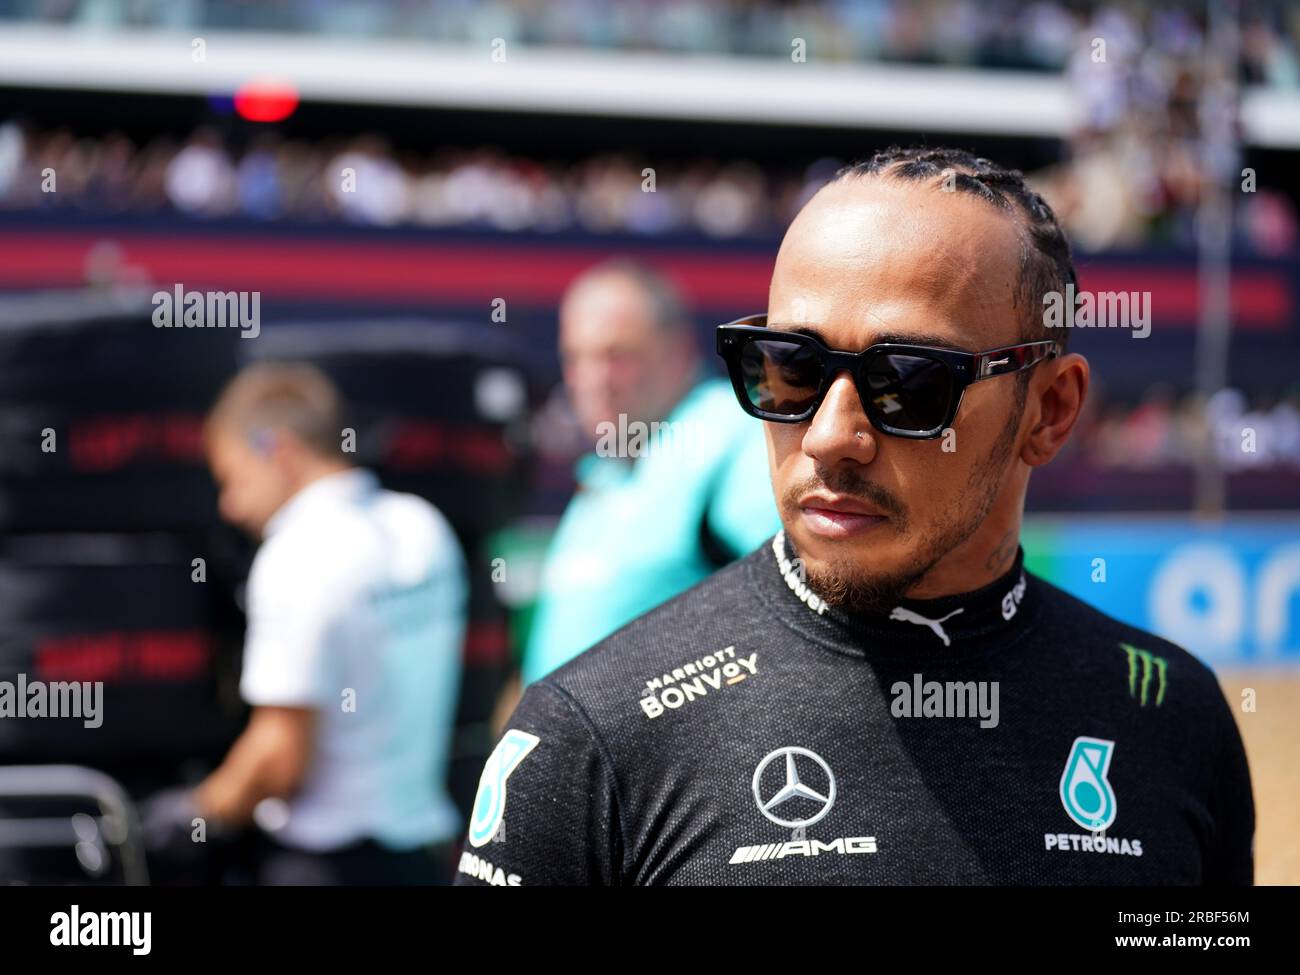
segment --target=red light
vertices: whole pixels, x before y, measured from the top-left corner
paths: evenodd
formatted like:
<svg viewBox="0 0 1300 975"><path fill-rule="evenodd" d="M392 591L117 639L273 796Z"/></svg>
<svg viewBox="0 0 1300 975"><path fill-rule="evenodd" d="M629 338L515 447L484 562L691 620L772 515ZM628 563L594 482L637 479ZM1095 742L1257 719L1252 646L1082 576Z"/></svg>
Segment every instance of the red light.
<svg viewBox="0 0 1300 975"><path fill-rule="evenodd" d="M295 88L289 83L272 79L258 79L245 84L234 94L234 106L237 113L246 120L256 122L278 122L292 114L298 106L299 97Z"/></svg>

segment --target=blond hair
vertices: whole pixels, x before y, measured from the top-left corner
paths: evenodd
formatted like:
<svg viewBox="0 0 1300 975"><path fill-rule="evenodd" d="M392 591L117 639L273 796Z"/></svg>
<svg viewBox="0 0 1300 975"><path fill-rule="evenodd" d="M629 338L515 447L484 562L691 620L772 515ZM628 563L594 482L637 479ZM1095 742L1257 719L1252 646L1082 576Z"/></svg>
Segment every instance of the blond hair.
<svg viewBox="0 0 1300 975"><path fill-rule="evenodd" d="M343 423L343 406L340 394L332 381L317 367L304 363L259 363L242 369L223 389L207 418L205 435L208 440L218 431L232 431L251 440L264 431L284 430L314 452L326 457L340 457L340 436Z"/></svg>

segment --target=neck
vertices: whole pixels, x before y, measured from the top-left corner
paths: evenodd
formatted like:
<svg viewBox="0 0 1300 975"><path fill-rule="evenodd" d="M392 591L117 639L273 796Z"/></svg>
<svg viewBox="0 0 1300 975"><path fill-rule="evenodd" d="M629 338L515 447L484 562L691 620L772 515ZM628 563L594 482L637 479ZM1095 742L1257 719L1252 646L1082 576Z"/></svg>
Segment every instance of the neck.
<svg viewBox="0 0 1300 975"><path fill-rule="evenodd" d="M330 459L311 460L303 467L295 481L295 493L299 492L313 484L331 475L354 469L351 465L341 461Z"/></svg>

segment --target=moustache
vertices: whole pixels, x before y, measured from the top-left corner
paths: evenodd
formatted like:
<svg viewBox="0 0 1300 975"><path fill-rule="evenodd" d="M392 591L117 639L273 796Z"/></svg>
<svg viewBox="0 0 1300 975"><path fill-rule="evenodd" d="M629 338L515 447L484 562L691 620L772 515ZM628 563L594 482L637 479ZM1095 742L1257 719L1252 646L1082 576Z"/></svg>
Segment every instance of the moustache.
<svg viewBox="0 0 1300 975"><path fill-rule="evenodd" d="M866 480L853 471L844 471L836 473L826 472L798 481L786 489L782 495L783 507L787 510L797 509L801 498L809 493L820 490L860 500L886 513L901 525L905 520L905 507L895 496L875 482Z"/></svg>

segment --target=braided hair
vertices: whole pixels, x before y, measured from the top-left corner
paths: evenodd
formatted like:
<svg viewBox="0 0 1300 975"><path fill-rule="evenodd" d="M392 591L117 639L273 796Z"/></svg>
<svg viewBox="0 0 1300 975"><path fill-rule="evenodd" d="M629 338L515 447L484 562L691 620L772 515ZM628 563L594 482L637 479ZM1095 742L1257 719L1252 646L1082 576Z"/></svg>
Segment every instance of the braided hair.
<svg viewBox="0 0 1300 975"><path fill-rule="evenodd" d="M1021 171L1004 169L989 160L962 150L946 148L908 148L890 147L867 159L839 169L829 182L857 176L876 176L900 181L941 183L957 192L969 193L1019 218L1021 246L1020 263L1015 302L1022 312L1021 323L1022 341L1056 340L1064 352L1070 329L1047 329L1043 319L1043 296L1053 291L1065 297L1067 285L1078 285L1069 244L1050 206L1028 186ZM1020 373L1022 384L1027 383L1028 373Z"/></svg>

